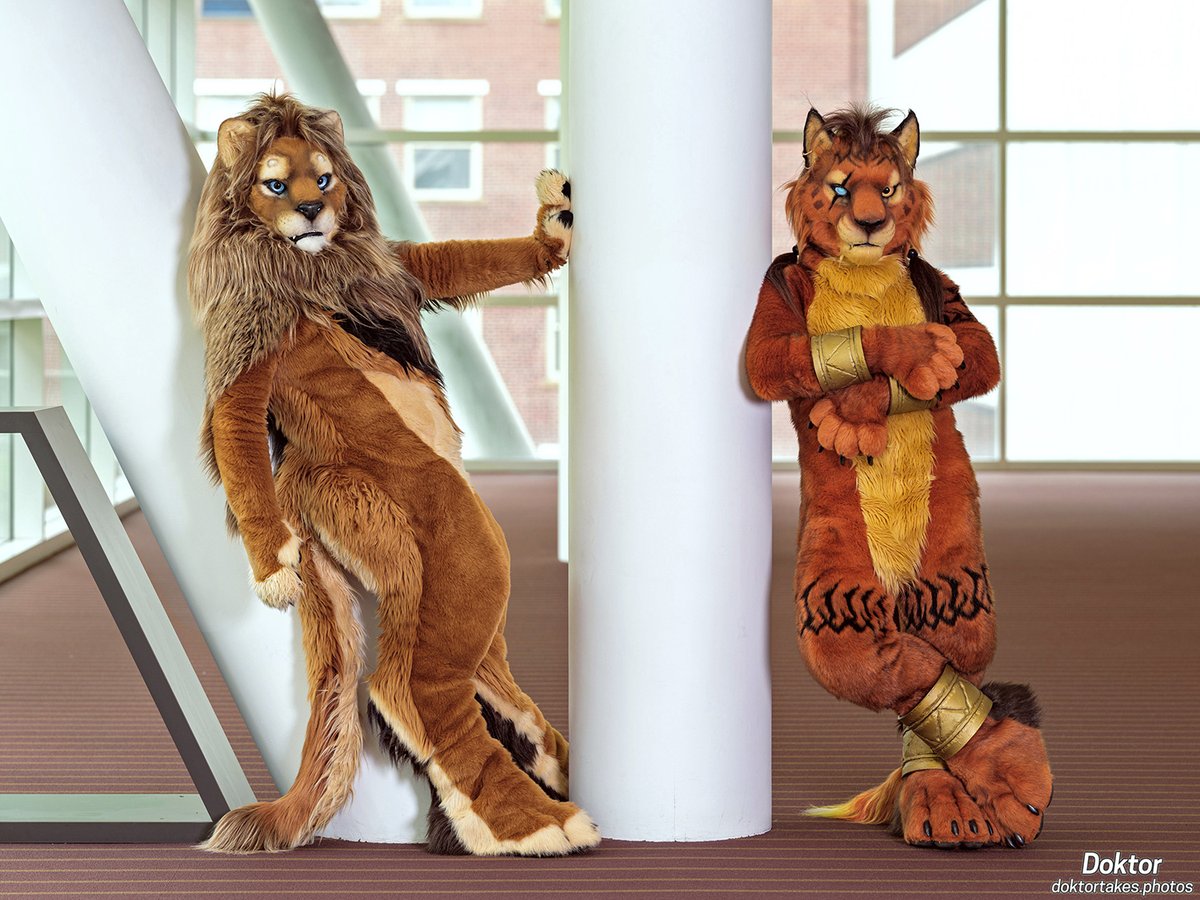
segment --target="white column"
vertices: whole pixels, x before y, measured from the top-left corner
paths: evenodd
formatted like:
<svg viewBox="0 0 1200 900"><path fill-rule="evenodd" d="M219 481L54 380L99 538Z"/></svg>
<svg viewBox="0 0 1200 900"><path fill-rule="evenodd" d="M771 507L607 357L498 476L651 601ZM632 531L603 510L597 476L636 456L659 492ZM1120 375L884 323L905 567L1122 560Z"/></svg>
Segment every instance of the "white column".
<svg viewBox="0 0 1200 900"><path fill-rule="evenodd" d="M571 791L610 837L647 840L704 840L757 834L770 828L770 721L767 623L771 539L769 411L747 387L741 359L744 339L771 250L771 0L587 0L572 4L570 23L570 138L576 233L571 266L570 403Z"/></svg>
<svg viewBox="0 0 1200 900"><path fill-rule="evenodd" d="M265 608L250 592L245 552L225 535L222 495L205 481L197 456L197 437L203 405L202 341L191 321L185 286L185 260L204 170L122 0L64 4L0 0L5 45L0 55L0 107L4 116L0 172L9 173L0 192L0 214L37 287L47 312L277 784L287 788L296 773L308 708L297 617ZM371 739L367 766L356 785L355 803L330 834L351 839L413 841L424 832L414 782L382 761Z"/></svg>

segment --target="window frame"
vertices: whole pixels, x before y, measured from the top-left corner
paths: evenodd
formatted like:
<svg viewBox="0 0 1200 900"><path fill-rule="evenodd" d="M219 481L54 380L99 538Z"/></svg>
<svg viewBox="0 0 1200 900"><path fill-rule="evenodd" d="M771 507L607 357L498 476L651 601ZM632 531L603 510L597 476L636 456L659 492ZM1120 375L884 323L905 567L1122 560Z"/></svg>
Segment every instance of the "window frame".
<svg viewBox="0 0 1200 900"><path fill-rule="evenodd" d="M404 0L403 9L405 18L420 21L468 21L481 19L483 15L483 0L471 0L470 7L460 10L450 7L432 10L423 10L413 5L413 0Z"/></svg>
<svg viewBox="0 0 1200 900"><path fill-rule="evenodd" d="M473 202L483 198L483 141L464 141L434 139L429 141L409 140L403 144L403 168L405 185L416 202ZM425 130L437 135L438 130L411 128L410 121L414 116L415 102L428 98L451 98L469 101L468 128L445 129L448 131L481 131L483 124L483 99L490 90L489 82L481 79L417 79L396 81L395 90L403 99L403 117L405 128L410 134ZM466 150L468 154L468 185L461 188L423 188L416 185L416 152L421 149L439 149Z"/></svg>

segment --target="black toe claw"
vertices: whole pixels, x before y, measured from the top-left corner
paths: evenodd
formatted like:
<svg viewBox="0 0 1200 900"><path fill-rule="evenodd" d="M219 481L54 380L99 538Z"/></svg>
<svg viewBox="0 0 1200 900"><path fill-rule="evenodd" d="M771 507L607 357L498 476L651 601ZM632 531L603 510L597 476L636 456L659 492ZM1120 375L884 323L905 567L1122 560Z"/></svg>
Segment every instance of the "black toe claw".
<svg viewBox="0 0 1200 900"><path fill-rule="evenodd" d="M823 446L819 445L818 448L818 452L820 453L824 452L824 448L825 449Z"/></svg>
<svg viewBox="0 0 1200 900"><path fill-rule="evenodd" d="M844 455L839 454L839 465L841 465L845 464L846 460L844 456Z"/></svg>
<svg viewBox="0 0 1200 900"><path fill-rule="evenodd" d="M970 831L974 834L978 834L979 832L978 826L975 820L969 820L968 825Z"/></svg>
<svg viewBox="0 0 1200 900"><path fill-rule="evenodd" d="M957 836L959 835L959 826L957 820L952 820L951 825L951 829L952 835Z"/></svg>
<svg viewBox="0 0 1200 900"><path fill-rule="evenodd" d="M985 820L985 822L989 835L994 835L994 830L992 824L988 821Z"/></svg>
<svg viewBox="0 0 1200 900"><path fill-rule="evenodd" d="M873 466L874 462L873 457L868 455L867 458L868 465Z"/></svg>
<svg viewBox="0 0 1200 900"><path fill-rule="evenodd" d="M573 213L568 209L557 214L557 218L565 227L570 228L573 226Z"/></svg>
<svg viewBox="0 0 1200 900"><path fill-rule="evenodd" d="M562 188L562 193L568 200L571 196L571 186L569 181L564 181Z"/></svg>
<svg viewBox="0 0 1200 900"><path fill-rule="evenodd" d="M966 366L965 360L964 362L960 363L958 367L956 367L960 370L965 370Z"/></svg>
<svg viewBox="0 0 1200 900"><path fill-rule="evenodd" d="M957 378L956 380L952 387L954 389L958 389L960 386L960 382Z"/></svg>
<svg viewBox="0 0 1200 900"><path fill-rule="evenodd" d="M924 834L928 837L932 837L932 829L931 824L929 820L925 820L923 824L923 828Z"/></svg>
<svg viewBox="0 0 1200 900"><path fill-rule="evenodd" d="M1041 812L1038 808L1031 804L1025 804L1027 809L1035 816L1041 815Z"/></svg>
<svg viewBox="0 0 1200 900"><path fill-rule="evenodd" d="M808 423L808 428L811 429L815 428L815 426L810 420Z"/></svg>

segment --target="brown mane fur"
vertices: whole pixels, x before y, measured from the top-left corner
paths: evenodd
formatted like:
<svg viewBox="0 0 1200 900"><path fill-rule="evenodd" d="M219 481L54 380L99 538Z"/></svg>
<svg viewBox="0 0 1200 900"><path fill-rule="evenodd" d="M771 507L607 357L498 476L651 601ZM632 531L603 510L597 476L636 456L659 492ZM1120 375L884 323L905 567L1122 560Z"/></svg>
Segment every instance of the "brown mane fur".
<svg viewBox="0 0 1200 900"><path fill-rule="evenodd" d="M205 339L206 414L201 436L202 454L211 476L217 478L211 450L211 410L213 402L240 374L281 343L301 316L327 310L353 325L396 333L416 367L437 374L419 315L425 300L421 284L403 268L389 241L380 232L366 180L350 158L337 125L323 111L304 106L289 95L261 95L241 117L254 127L254 135L230 167L217 158L203 188L189 255L188 284L194 315ZM326 153L347 192L336 238L318 254L299 252L267 227L252 211L247 200L258 179L256 166L266 148L281 137L297 137Z"/></svg>

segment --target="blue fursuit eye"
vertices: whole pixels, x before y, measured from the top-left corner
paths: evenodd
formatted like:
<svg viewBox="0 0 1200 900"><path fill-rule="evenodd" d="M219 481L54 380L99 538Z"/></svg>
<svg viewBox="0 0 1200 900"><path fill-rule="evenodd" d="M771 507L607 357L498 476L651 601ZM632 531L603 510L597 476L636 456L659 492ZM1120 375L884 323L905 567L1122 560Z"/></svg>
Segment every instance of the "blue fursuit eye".
<svg viewBox="0 0 1200 900"><path fill-rule="evenodd" d="M324 190L328 187L332 179L331 174L323 174L317 180L317 185L319 189Z"/></svg>
<svg viewBox="0 0 1200 900"><path fill-rule="evenodd" d="M283 195L286 191L286 185L284 182L277 179L272 179L264 182L264 184L268 189L268 190L277 195Z"/></svg>
<svg viewBox="0 0 1200 900"><path fill-rule="evenodd" d="M831 186L835 197L841 198L848 197L849 193L848 189L844 185L839 184Z"/></svg>

